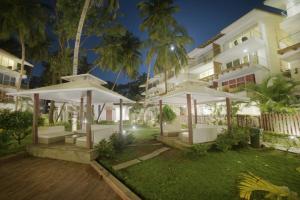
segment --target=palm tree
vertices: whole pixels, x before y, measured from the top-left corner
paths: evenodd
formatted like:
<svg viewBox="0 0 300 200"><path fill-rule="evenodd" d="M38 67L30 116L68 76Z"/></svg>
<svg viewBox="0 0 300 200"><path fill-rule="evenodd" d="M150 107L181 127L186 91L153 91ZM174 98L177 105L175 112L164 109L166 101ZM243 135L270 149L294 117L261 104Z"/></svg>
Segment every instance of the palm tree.
<svg viewBox="0 0 300 200"><path fill-rule="evenodd" d="M283 75L273 75L275 76L270 76L263 80L262 84L254 84L248 85L246 89L250 92L251 100L257 103L263 113L273 112L284 113L290 113L295 112L297 106L299 108L300 99L296 96L295 91L296 87L300 85L300 81L295 81L282 76Z"/></svg>
<svg viewBox="0 0 300 200"><path fill-rule="evenodd" d="M107 35L103 37L103 41L100 47L96 51L100 56L99 60L96 61L102 68L111 70L117 73L117 75L113 85L112 89L113 91L119 78L121 73L125 74L131 78L135 78L137 76L138 72L141 62L141 54L139 50L141 46L141 41L131 33L127 31L124 35Z"/></svg>
<svg viewBox="0 0 300 200"><path fill-rule="evenodd" d="M81 38L85 20L86 16L87 16L88 10L91 6L99 7L106 6L106 11L110 12L108 11L114 12L119 8L119 4L118 0L95 0L93 1L89 0L85 0L79 22L76 34L75 45L74 49L73 66L73 75L76 75L78 70L79 53L80 43Z"/></svg>
<svg viewBox="0 0 300 200"><path fill-rule="evenodd" d="M164 72L165 76L165 89L167 93L167 74L172 68L173 65L176 71L182 67L187 64L187 54L184 46L188 43L192 41L183 27L181 27L173 16L179 9L178 7L173 5L173 0L167 0L163 1L157 0L148 0L138 4L138 9L140 10L140 14L143 19L143 21L140 27L142 31L148 31L148 39L145 45L149 48L146 59L147 69L146 92L145 103L147 98L150 73L151 69L151 62L156 56L154 67L154 71Z"/></svg>
<svg viewBox="0 0 300 200"><path fill-rule="evenodd" d="M20 89L22 80L24 72L24 65L26 54L26 46L30 47L34 46L45 39L45 28L47 20L47 11L44 6L42 6L40 2L36 0L3 0L1 3L0 14L0 25L1 29L0 38L5 39L12 37L16 37L18 40L21 47L21 66L19 79L17 83L17 91L21 90ZM16 111L18 108L18 99L17 97L16 106Z"/></svg>
<svg viewBox="0 0 300 200"><path fill-rule="evenodd" d="M100 56L96 63L102 68L111 70L117 73L114 83L111 89L114 90L121 73L125 74L131 78L135 78L138 74L138 70L140 66L141 62L141 53L139 52L141 45L141 41L130 32L126 31L125 35L121 34L109 34L104 36L101 45L95 50ZM103 104L99 112L98 117L99 118L106 104Z"/></svg>

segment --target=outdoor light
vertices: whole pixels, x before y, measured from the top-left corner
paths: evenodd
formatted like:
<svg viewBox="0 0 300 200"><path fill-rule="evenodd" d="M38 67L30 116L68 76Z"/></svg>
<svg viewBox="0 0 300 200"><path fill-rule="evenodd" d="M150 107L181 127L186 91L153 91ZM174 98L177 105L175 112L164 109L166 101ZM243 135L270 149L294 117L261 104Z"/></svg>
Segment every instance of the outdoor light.
<svg viewBox="0 0 300 200"><path fill-rule="evenodd" d="M175 50L175 46L173 44L170 46L170 50L173 51Z"/></svg>
<svg viewBox="0 0 300 200"><path fill-rule="evenodd" d="M294 136L289 136L289 139L293 140L297 138Z"/></svg>
<svg viewBox="0 0 300 200"><path fill-rule="evenodd" d="M246 49L244 49L243 52L246 53L249 51Z"/></svg>
<svg viewBox="0 0 300 200"><path fill-rule="evenodd" d="M136 130L136 126L134 124L132 127L133 130Z"/></svg>
<svg viewBox="0 0 300 200"><path fill-rule="evenodd" d="M123 130L123 134L126 134L126 130Z"/></svg>

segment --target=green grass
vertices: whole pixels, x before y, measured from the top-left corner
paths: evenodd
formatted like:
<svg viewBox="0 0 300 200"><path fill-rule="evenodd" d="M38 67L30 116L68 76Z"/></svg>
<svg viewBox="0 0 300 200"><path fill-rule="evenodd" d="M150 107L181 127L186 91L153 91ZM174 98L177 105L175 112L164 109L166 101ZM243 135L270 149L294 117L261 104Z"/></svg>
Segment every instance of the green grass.
<svg viewBox="0 0 300 200"><path fill-rule="evenodd" d="M21 145L18 144L16 140L13 139L9 142L11 143L8 148L4 149L1 149L0 147L0 157L3 156L5 156L11 154L17 153L23 151L25 151L26 147L26 145L30 144L32 143L32 139L31 135L29 135L21 141Z"/></svg>
<svg viewBox="0 0 300 200"><path fill-rule="evenodd" d="M300 166L300 157L295 155L290 154L273 150L259 150L249 149L240 151L230 151L226 153L216 152L211 152L206 156L191 160L182 152L178 150L171 150L153 159L141 163L118 172L115 174L120 178L136 192L145 199L158 200L158 199L169 200L182 200L186 199L193 200L219 199L226 200L239 199L237 188L240 172L251 172L278 185L286 185L292 190L300 193L300 173L295 170Z"/></svg>
<svg viewBox="0 0 300 200"><path fill-rule="evenodd" d="M128 128L129 132L133 134L135 138L135 140L133 144L131 144L135 146L128 146L122 151L117 153L117 155L114 159L108 160L101 160L101 163L108 167L109 168L113 165L117 164L134 159L152 152L162 147L162 145L156 146L151 145L151 144L156 143L155 136L159 134L159 130L155 128L136 127L138 129L134 130Z"/></svg>

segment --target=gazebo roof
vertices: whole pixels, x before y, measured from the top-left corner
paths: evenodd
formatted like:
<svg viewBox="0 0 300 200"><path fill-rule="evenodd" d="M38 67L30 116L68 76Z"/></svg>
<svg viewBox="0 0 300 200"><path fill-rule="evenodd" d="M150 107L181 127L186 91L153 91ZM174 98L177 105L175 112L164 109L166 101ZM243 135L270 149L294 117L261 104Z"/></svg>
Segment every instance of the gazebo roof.
<svg viewBox="0 0 300 200"><path fill-rule="evenodd" d="M209 88L206 86L198 82L190 81L186 81L185 83L179 84L175 90L161 96L157 96L151 99L150 100L151 103L157 103L159 99L160 101L161 99L164 104L173 104L184 105L187 103L186 94L191 94L192 98L197 100L197 103L207 103L225 101L227 97L228 98L234 101L249 101L249 99L250 98L239 95L231 93L224 92Z"/></svg>
<svg viewBox="0 0 300 200"><path fill-rule="evenodd" d="M103 103L119 103L120 99L122 99L124 103L133 103L135 102L115 92L106 88L100 84L101 81L97 82L91 78L84 79L81 75L79 79L73 79L69 77L70 82L64 83L43 87L38 88L14 93L9 93L9 95L16 96L33 97L33 94L38 93L40 99L47 100L53 100L57 102L75 103L79 103L81 97L85 97L88 90L92 91L92 104ZM85 76L90 77L89 74Z"/></svg>

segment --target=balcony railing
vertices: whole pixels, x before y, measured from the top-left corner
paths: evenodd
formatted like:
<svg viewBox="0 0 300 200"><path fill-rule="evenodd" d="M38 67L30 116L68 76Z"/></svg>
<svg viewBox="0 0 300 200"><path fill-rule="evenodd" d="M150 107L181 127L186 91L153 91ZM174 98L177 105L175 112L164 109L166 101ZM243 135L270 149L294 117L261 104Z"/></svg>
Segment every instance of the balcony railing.
<svg viewBox="0 0 300 200"><path fill-rule="evenodd" d="M295 33L294 33L282 38L282 39L279 40L279 48L280 48L279 52L281 55L280 51L286 49L286 48L295 46L300 43L300 31L299 31Z"/></svg>
<svg viewBox="0 0 300 200"><path fill-rule="evenodd" d="M196 58L195 59L190 61L189 66L192 67L193 67L199 64L207 64L205 63L211 62L214 56L214 54L213 50L205 54Z"/></svg>
<svg viewBox="0 0 300 200"><path fill-rule="evenodd" d="M295 14L299 13L298 8L300 5L300 0L294 0L295 4L282 11L281 14L286 17L290 17L295 15Z"/></svg>
<svg viewBox="0 0 300 200"><path fill-rule="evenodd" d="M224 47L224 51L230 49L243 43L247 41L251 38L260 38L261 40L262 36L262 35L259 31L252 29L244 32L243 32L236 37L236 39L226 43L223 47Z"/></svg>
<svg viewBox="0 0 300 200"><path fill-rule="evenodd" d="M225 66L225 69L222 70L221 73L222 74L226 73L240 69L245 68L243 67L248 67L252 65L259 65L266 66L267 64L265 59L256 55L249 55L249 59L246 63L243 59L237 59L231 62L232 64L233 62L232 67L229 67ZM235 61L238 61L237 64L235 64Z"/></svg>

